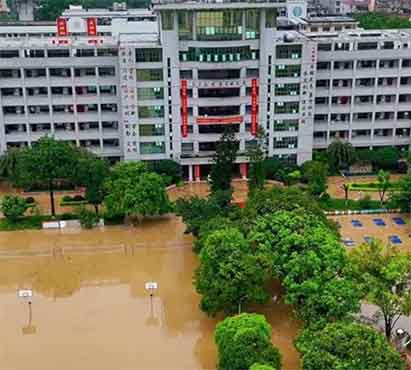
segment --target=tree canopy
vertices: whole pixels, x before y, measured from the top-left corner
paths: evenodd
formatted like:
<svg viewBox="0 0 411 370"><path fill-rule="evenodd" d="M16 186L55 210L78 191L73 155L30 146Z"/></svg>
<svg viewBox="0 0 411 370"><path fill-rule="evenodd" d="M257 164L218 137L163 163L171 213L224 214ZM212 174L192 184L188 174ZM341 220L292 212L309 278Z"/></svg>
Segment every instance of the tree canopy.
<svg viewBox="0 0 411 370"><path fill-rule="evenodd" d="M39 20L49 21L53 21L57 19L62 13L65 9L69 8L69 5L82 5L86 9L95 8L105 8L106 9L111 7L115 1L113 0L40 0L39 9L35 17ZM126 0L126 2L130 8L145 8L149 6L150 2L147 0Z"/></svg>
<svg viewBox="0 0 411 370"><path fill-rule="evenodd" d="M385 325L385 333L387 338L391 339L392 331L401 315L409 315L411 312L411 294L408 287L411 286L411 257L403 254L397 249L391 246L384 246L380 241L374 241L362 245L353 250L350 254L350 258L354 277L361 288L367 300L378 307L383 317Z"/></svg>
<svg viewBox="0 0 411 370"><path fill-rule="evenodd" d="M302 167L302 176L304 180L308 183L308 187L310 192L313 196L317 197L325 193L327 189L327 180L328 168L327 164L319 161L305 161Z"/></svg>
<svg viewBox="0 0 411 370"><path fill-rule="evenodd" d="M195 274L195 285L198 293L202 295L200 305L201 309L210 315L214 315L220 311L231 313L239 311L246 305L250 303L265 303L268 299L268 295L265 290L264 284L267 277L266 271L259 263L257 258L253 255L251 246L240 231L234 228L225 228L227 229L217 230L207 236L200 254L200 265Z"/></svg>
<svg viewBox="0 0 411 370"><path fill-rule="evenodd" d="M273 276L281 279L286 291L285 296L286 302L295 305L299 316L309 324L323 320L332 321L344 318L348 315L359 310L359 303L360 293L356 288L354 282L345 275L345 270L348 260L344 249L334 234L324 222L300 208L292 211L279 211L257 218L250 232L250 238L255 245L257 252L268 265Z"/></svg>
<svg viewBox="0 0 411 370"><path fill-rule="evenodd" d="M234 172L234 165L236 158L238 148L238 144L235 140L234 133L228 130L226 130L217 143L210 174L211 192L214 193L221 191L229 191L231 188L231 182Z"/></svg>
<svg viewBox="0 0 411 370"><path fill-rule="evenodd" d="M365 29L399 29L403 28L404 29L411 28L411 23L408 18L398 17L400 16L377 13L372 13L368 12L370 13L355 14L354 17L359 22L361 27Z"/></svg>
<svg viewBox="0 0 411 370"><path fill-rule="evenodd" d="M25 148L18 154L17 165L15 171L15 176L17 184L24 187L42 183L46 183L50 195L51 211L52 215L55 216L55 211L54 192L57 182L61 180L72 180L75 176L79 154L78 149L64 141L59 141L47 136L41 138L30 147Z"/></svg>
<svg viewBox="0 0 411 370"><path fill-rule="evenodd" d="M407 175L400 178L398 182L399 186L397 190L391 194L391 200L396 207L400 208L401 212L411 212L411 175Z"/></svg>
<svg viewBox="0 0 411 370"><path fill-rule="evenodd" d="M166 192L165 185L161 177L154 173L148 172L146 165L141 162L119 162L114 166L108 179L105 184L106 195L104 200L108 213L112 216L119 216L136 217L151 216L165 214L171 210L171 206Z"/></svg>
<svg viewBox="0 0 411 370"><path fill-rule="evenodd" d="M271 338L271 328L263 315L245 313L235 316L226 318L216 326L215 335L215 341L218 348L219 357L218 370L239 370L248 369L253 365L257 363L270 366L276 369L280 370L281 366L281 355L277 348L272 345Z"/></svg>
<svg viewBox="0 0 411 370"><path fill-rule="evenodd" d="M356 156L355 150L351 143L337 139L329 145L327 149L328 161L330 167L332 171L337 171L347 169L350 165L354 163Z"/></svg>
<svg viewBox="0 0 411 370"><path fill-rule="evenodd" d="M362 370L368 369L377 370L404 370L404 364L399 353L394 350L381 334L372 328L361 324L340 322L329 324L319 331L315 331L305 330L296 342L296 347L302 355L302 370L329 370L333 369Z"/></svg>

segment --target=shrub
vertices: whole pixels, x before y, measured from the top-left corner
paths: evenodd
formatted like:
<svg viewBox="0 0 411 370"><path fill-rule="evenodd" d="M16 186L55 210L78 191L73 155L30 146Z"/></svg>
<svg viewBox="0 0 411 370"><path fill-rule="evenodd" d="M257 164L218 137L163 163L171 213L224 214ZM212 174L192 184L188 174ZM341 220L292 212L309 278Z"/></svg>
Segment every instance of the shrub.
<svg viewBox="0 0 411 370"><path fill-rule="evenodd" d="M63 213L59 218L64 221L65 220L72 220L76 218L77 216L73 214L69 213Z"/></svg>
<svg viewBox="0 0 411 370"><path fill-rule="evenodd" d="M89 210L85 207L80 207L78 213L79 220L82 227L88 229L90 229L97 223L98 219L97 215L93 211Z"/></svg>
<svg viewBox="0 0 411 370"><path fill-rule="evenodd" d="M1 210L7 219L12 222L17 222L18 218L22 217L28 208L28 205L25 198L21 197L17 195L6 195L3 199L1 205Z"/></svg>
<svg viewBox="0 0 411 370"><path fill-rule="evenodd" d="M371 196L367 194L358 201L359 205L361 209L368 209L372 208L373 203L371 199Z"/></svg>
<svg viewBox="0 0 411 370"><path fill-rule="evenodd" d="M32 197L26 197L26 199L25 197L26 203L31 205L35 203L35 199Z"/></svg>
<svg viewBox="0 0 411 370"><path fill-rule="evenodd" d="M62 197L62 201L65 202L70 202L72 201L72 197L68 195L66 195Z"/></svg>
<svg viewBox="0 0 411 370"><path fill-rule="evenodd" d="M81 195L75 195L72 199L72 201L77 201L75 202L83 201L86 199Z"/></svg>

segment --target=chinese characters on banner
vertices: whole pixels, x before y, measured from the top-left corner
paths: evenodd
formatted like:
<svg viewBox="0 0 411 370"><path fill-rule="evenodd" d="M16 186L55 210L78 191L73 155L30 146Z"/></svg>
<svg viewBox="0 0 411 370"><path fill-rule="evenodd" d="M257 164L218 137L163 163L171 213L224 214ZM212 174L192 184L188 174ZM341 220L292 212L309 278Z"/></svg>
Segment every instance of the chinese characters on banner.
<svg viewBox="0 0 411 370"><path fill-rule="evenodd" d="M64 37L68 35L67 20L64 18L58 18L57 21L57 35L60 36Z"/></svg>
<svg viewBox="0 0 411 370"><path fill-rule="evenodd" d="M182 80L181 83L181 109L182 129L182 137L187 137L188 133L188 123L187 94L187 80Z"/></svg>
<svg viewBox="0 0 411 370"><path fill-rule="evenodd" d="M257 79L252 79L251 92L251 134L256 137L257 131L257 118L258 108L257 104L258 94Z"/></svg>
<svg viewBox="0 0 411 370"><path fill-rule="evenodd" d="M97 25L96 18L87 18L87 32L89 36L97 36Z"/></svg>

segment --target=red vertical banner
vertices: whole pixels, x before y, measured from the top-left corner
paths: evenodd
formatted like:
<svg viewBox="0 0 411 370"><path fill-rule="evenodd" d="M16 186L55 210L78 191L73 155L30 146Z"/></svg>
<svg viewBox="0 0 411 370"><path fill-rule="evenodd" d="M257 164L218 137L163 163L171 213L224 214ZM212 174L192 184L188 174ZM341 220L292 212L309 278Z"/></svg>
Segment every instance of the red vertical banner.
<svg viewBox="0 0 411 370"><path fill-rule="evenodd" d="M248 167L247 163L241 163L240 166L240 172L243 179L246 179L247 177L247 173Z"/></svg>
<svg viewBox="0 0 411 370"><path fill-rule="evenodd" d="M188 115L187 88L187 80L182 80L181 83L181 121L182 133L182 137L187 137L188 133Z"/></svg>
<svg viewBox="0 0 411 370"><path fill-rule="evenodd" d="M258 102L258 92L257 79L252 79L251 92L251 134L256 137L257 131L257 125L258 125L257 121L258 105L257 100Z"/></svg>
<svg viewBox="0 0 411 370"><path fill-rule="evenodd" d="M200 165L194 165L195 179L197 181L199 181L201 177L201 172Z"/></svg>
<svg viewBox="0 0 411 370"><path fill-rule="evenodd" d="M68 35L67 20L64 18L57 18L57 36L61 36L64 37Z"/></svg>
<svg viewBox="0 0 411 370"><path fill-rule="evenodd" d="M97 36L97 23L96 18L87 18L87 32L89 36Z"/></svg>

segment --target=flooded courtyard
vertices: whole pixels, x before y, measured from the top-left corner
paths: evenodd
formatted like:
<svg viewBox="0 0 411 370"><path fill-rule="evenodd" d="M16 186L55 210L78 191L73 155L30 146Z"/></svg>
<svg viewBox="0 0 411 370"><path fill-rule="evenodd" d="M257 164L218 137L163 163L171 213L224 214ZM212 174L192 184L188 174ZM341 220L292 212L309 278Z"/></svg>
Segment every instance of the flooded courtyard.
<svg viewBox="0 0 411 370"><path fill-rule="evenodd" d="M149 222L137 227L115 226L91 230L0 232L0 368L10 370L36 369L47 370L89 369L110 370L114 369L169 370L207 370L216 368L217 353L213 340L214 325L222 318L210 319L198 309L199 298L192 285L193 272L197 265L197 257L192 251L192 236L184 234L184 226L179 218L172 216ZM298 355L292 343L300 327L288 307L280 303L272 303L257 311L264 314L273 327L273 342L283 354L284 370L296 370L300 367ZM33 302L30 308L27 302L17 297L17 289L33 289ZM152 300L144 286L147 281L157 281L159 287Z"/></svg>

